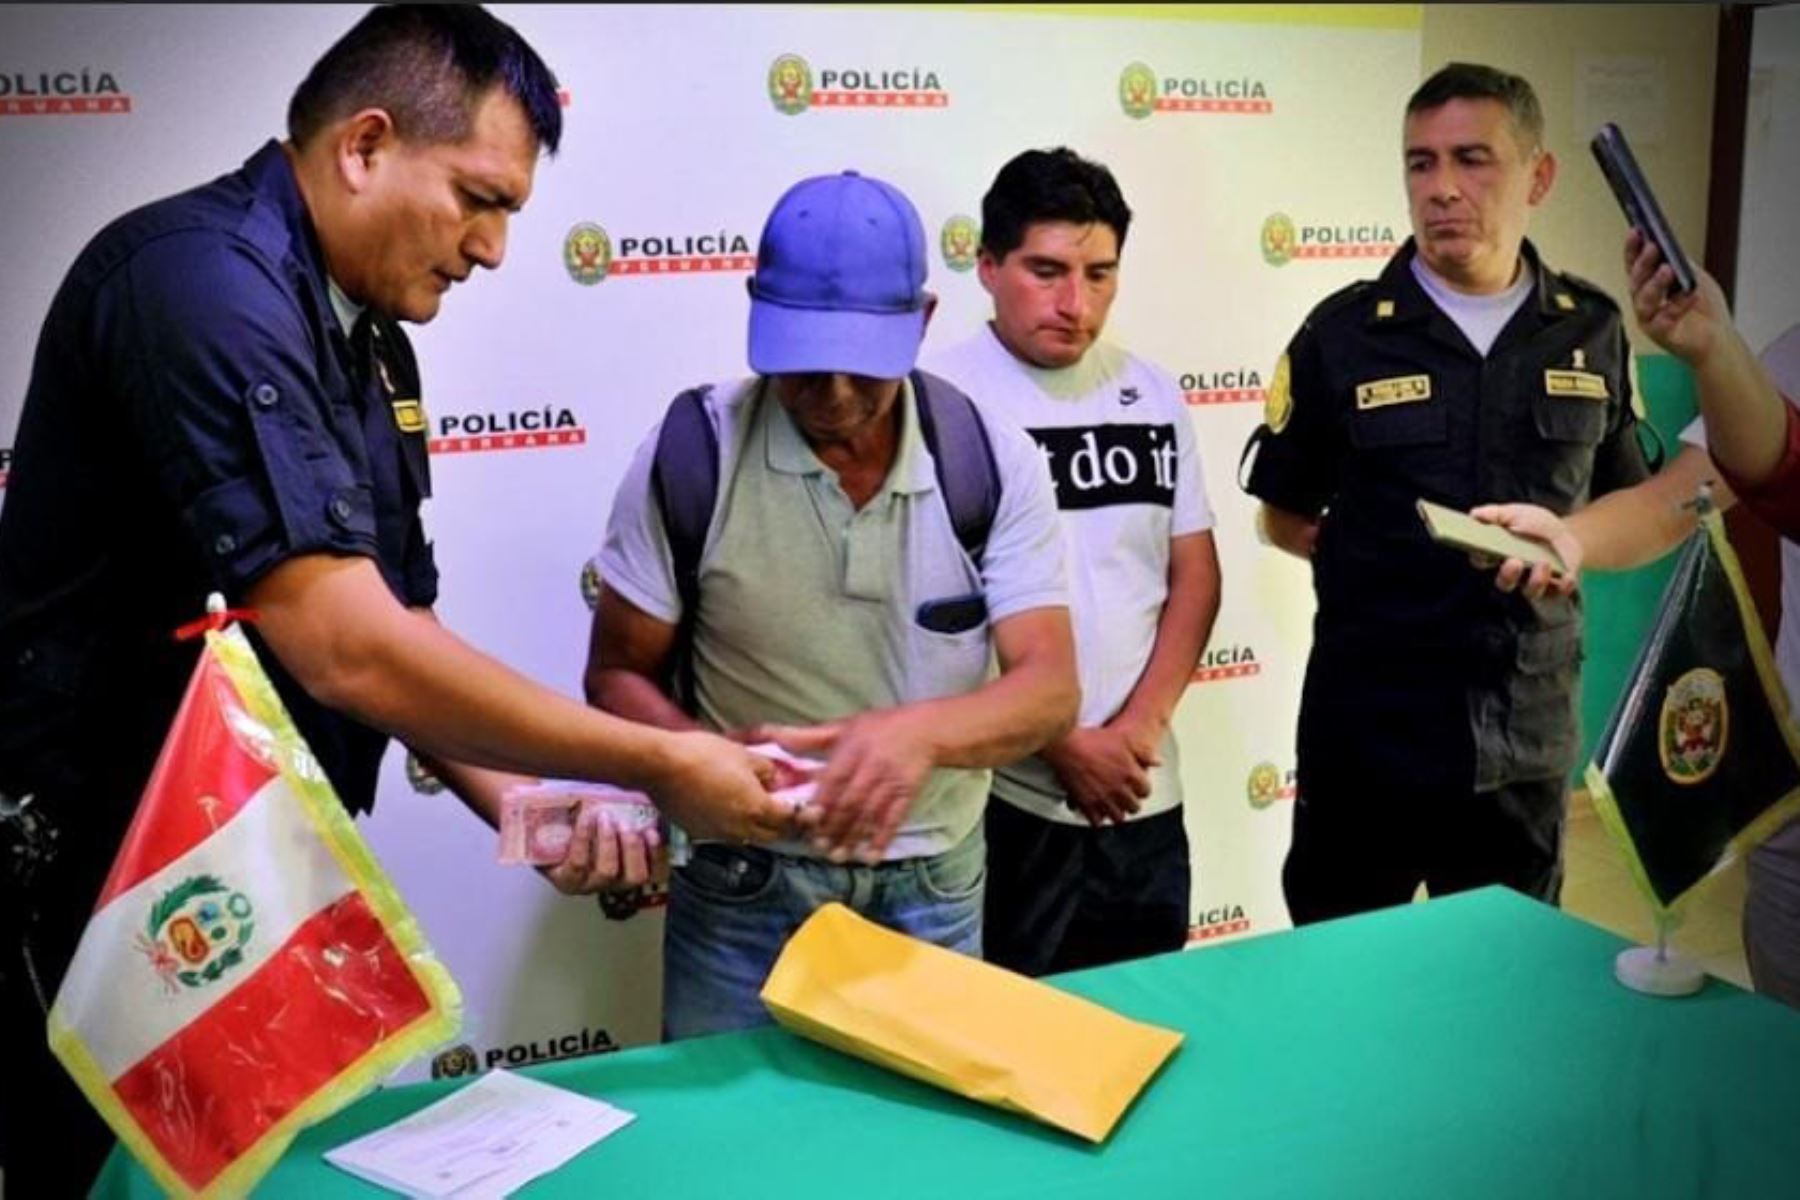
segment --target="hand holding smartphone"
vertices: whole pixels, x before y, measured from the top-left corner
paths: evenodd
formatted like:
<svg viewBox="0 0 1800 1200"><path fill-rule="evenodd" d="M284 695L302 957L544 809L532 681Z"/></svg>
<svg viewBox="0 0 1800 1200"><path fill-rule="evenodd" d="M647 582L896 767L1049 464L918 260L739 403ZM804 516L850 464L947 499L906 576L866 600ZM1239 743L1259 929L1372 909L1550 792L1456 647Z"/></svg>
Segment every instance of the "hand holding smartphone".
<svg viewBox="0 0 1800 1200"><path fill-rule="evenodd" d="M1441 543L1500 562L1512 557L1528 565L1545 564L1560 573L1567 573L1566 565L1554 549L1545 544L1522 537L1500 526L1479 521L1460 511L1420 499L1417 508L1431 536Z"/></svg>
<svg viewBox="0 0 1800 1200"><path fill-rule="evenodd" d="M1622 131L1610 121L1602 126L1590 143L1592 151L1630 224L1657 245L1663 259L1673 269L1674 277L1669 294L1674 297L1692 292L1698 286L1695 271L1679 244L1634 156Z"/></svg>

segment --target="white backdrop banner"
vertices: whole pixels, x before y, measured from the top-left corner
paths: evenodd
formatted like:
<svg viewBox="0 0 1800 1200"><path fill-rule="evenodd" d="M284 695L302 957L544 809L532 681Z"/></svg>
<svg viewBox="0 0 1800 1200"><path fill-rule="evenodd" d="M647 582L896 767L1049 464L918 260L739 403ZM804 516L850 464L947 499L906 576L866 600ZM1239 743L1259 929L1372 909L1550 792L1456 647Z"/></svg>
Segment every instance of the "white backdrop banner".
<svg viewBox="0 0 1800 1200"><path fill-rule="evenodd" d="M1222 6L1194 17L1127 5L1104 17L919 8L597 7L507 7L503 13L543 54L567 90L564 150L542 166L499 273L458 289L437 321L416 333L431 424L435 497L427 517L443 575L442 618L463 637L547 685L578 696L590 620L582 566L599 544L612 495L635 445L682 387L745 371L746 279L762 222L779 194L800 177L852 168L893 181L911 196L939 244L929 283L942 299L926 348L959 341L989 314L972 268L981 197L1000 164L1023 148L1066 144L1111 166L1135 212L1109 335L1175 374L1187 393L1218 520L1225 600L1207 656L1177 716L1195 862L1193 941L1201 945L1287 926L1279 883L1293 796L1293 731L1313 605L1305 567L1259 544L1236 468L1278 354L1310 307L1331 290L1375 272L1407 230L1399 145L1402 105L1421 74L1417 6ZM356 13L326 6L89 7L13 6L0 11L0 233L9 284L0 294L0 502L37 332L64 271L92 234L125 210L229 171L282 128L290 89ZM407 1071L408 1078L567 1057L652 1040L658 1035L660 896L640 905L562 899L530 871L495 865L495 837L394 750L367 834L468 995L464 1044Z"/></svg>

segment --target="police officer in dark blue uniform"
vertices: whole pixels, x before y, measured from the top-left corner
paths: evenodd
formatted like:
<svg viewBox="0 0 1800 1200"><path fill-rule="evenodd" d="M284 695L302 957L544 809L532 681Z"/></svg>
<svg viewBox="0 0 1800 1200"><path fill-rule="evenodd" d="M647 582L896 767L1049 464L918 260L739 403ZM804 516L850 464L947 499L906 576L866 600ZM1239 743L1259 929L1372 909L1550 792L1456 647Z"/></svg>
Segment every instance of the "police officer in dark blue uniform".
<svg viewBox="0 0 1800 1200"><path fill-rule="evenodd" d="M104 1129L46 1050L42 1007L54 994L173 716L199 647L170 637L216 591L261 613L252 631L272 679L345 804L366 811L389 734L404 736L479 813L493 821L508 769L617 781L649 790L682 822L744 841L780 833L786 812L766 795L758 761L724 739L634 727L531 683L462 643L431 619L438 578L418 507L431 490L418 370L398 321L429 321L452 285L501 261L508 217L527 200L540 150L555 151L562 123L554 78L517 32L477 7L396 7L371 11L320 60L292 98L287 143L269 143L232 175L124 216L87 245L56 296L40 338L0 527L0 790L56 831L55 858L23 873L10 853L0 992L9 1051L0 1096L0 1147L8 1192L35 1197L83 1192L108 1144ZM585 813L568 862L546 874L566 892L643 882L650 844L609 831Z"/></svg>
<svg viewBox="0 0 1800 1200"><path fill-rule="evenodd" d="M1283 889L1296 924L1407 902L1421 882L1435 895L1498 882L1554 903L1560 887L1564 785L1576 758L1581 615L1570 579L1536 597L1499 591L1467 554L1432 541L1414 505L1421 498L1464 510L1489 501L1527 501L1563 514L1648 475L1635 430L1626 341L1615 304L1589 284L1549 268L1524 236L1529 211L1546 197L1555 176L1536 99L1527 81L1486 67L1453 63L1425 82L1408 102L1404 153L1414 235L1374 282L1356 283L1312 311L1275 372L1247 489L1261 499L1265 537L1312 562L1318 606L1297 734L1298 796Z"/></svg>

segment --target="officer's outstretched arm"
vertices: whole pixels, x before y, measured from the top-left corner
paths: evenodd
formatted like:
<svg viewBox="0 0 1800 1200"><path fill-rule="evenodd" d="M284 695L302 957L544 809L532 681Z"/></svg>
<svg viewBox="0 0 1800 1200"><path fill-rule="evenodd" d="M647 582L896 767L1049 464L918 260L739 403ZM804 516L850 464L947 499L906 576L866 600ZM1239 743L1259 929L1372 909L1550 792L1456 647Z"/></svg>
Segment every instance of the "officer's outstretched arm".
<svg viewBox="0 0 1800 1200"><path fill-rule="evenodd" d="M661 832L653 826L644 830L617 828L601 818L600 806L591 799L577 798L580 810L563 862L537 868L557 889L573 896L641 887L648 881ZM500 827L504 796L512 789L543 784L536 776L490 769L431 755L415 746L410 748L427 770L444 783L470 810L495 830ZM437 624L434 610L417 606L410 611Z"/></svg>
<svg viewBox="0 0 1800 1200"><path fill-rule="evenodd" d="M621 720L539 685L475 649L427 617L401 606L368 558L307 554L285 560L251 587L246 599L261 612L260 631L279 659L313 698L438 757L495 769L608 782L649 792L696 835L743 840L768 840L787 832L789 809L768 795L761 778L771 770L741 747L708 734L670 732Z"/></svg>
<svg viewBox="0 0 1800 1200"><path fill-rule="evenodd" d="M1261 535L1269 544L1301 558L1311 560L1317 539L1319 522L1317 517L1307 517L1264 502L1259 508L1258 521Z"/></svg>
<svg viewBox="0 0 1800 1200"><path fill-rule="evenodd" d="M1712 503L1722 511L1736 503L1735 493L1723 481L1704 448L1688 444L1674 460L1650 478L1631 487L1609 493L1564 519L1536 504L1489 504L1472 509L1470 515L1551 547L1571 570L1559 577L1570 585L1581 570L1620 571L1634 569L1662 557L1693 533L1698 520L1693 502L1703 481L1710 484ZM1507 558L1496 572L1496 585L1504 592L1523 586L1527 595L1536 598L1552 590L1565 595L1571 587L1554 587L1551 576L1541 564L1532 568L1517 558Z"/></svg>

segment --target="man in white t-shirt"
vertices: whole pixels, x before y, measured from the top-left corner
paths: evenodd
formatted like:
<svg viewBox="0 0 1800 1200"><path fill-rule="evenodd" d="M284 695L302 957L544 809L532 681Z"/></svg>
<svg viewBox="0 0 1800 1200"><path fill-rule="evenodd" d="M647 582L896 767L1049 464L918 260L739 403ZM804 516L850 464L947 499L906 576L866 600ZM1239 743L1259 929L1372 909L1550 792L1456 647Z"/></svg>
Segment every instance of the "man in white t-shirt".
<svg viewBox="0 0 1800 1200"><path fill-rule="evenodd" d="M1082 703L1077 728L1039 753L998 771L986 819L989 859L984 938L988 959L1034 976L1181 948L1189 923L1191 883L1178 762L1168 723L1208 637L1219 604L1219 571L1200 462L1182 394L1168 374L1099 338L1117 290L1120 256L1131 214L1109 170L1061 148L1021 153L1002 168L984 199L980 279L994 300L994 318L975 337L934 358L933 370L961 387L984 409L1026 429L1051 467L1065 536Z"/></svg>

